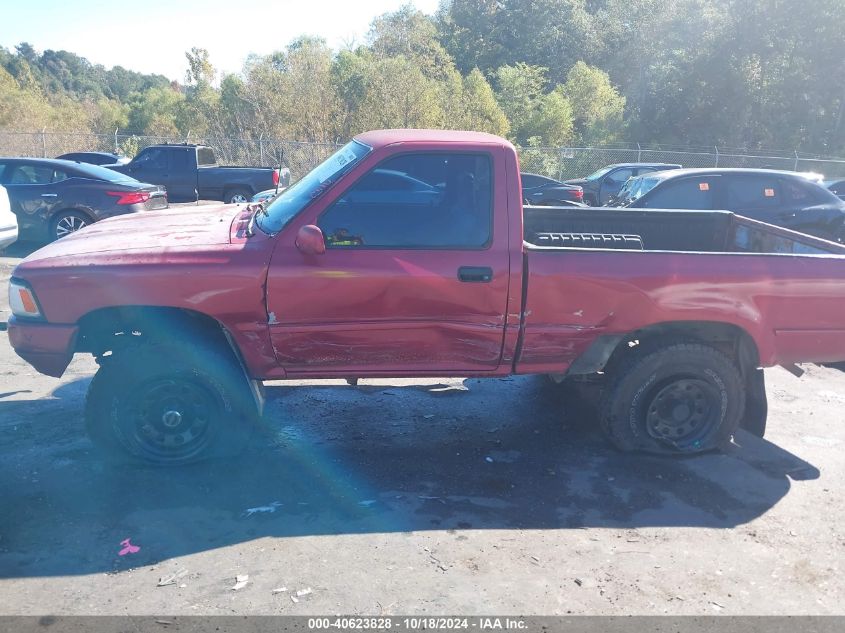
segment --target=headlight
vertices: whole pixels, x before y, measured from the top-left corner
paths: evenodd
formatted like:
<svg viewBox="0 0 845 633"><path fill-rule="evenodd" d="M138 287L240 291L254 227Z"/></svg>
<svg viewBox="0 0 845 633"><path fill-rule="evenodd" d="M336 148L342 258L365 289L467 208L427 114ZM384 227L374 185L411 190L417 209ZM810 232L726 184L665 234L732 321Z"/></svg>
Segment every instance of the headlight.
<svg viewBox="0 0 845 633"><path fill-rule="evenodd" d="M19 279L11 278L9 286L9 303L11 311L15 316L27 318L42 318L43 316L34 293L27 283Z"/></svg>

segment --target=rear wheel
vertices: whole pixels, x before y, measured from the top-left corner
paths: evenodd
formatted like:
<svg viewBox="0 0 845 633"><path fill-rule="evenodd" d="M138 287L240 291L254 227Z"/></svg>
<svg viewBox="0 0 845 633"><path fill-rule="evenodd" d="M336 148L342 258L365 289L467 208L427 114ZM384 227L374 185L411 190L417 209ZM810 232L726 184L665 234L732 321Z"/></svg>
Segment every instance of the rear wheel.
<svg viewBox="0 0 845 633"><path fill-rule="evenodd" d="M723 447L729 443L739 424L745 409L745 388L737 368L731 360L714 348L696 343L679 343L665 346L649 352L635 353L615 367L602 412L602 427L616 448L626 451L642 450L647 452L683 454L696 453Z"/></svg>
<svg viewBox="0 0 845 633"><path fill-rule="evenodd" d="M248 380L239 364L220 351L201 346L171 343L148 343L122 350L115 355L101 358L101 367L90 385L86 405L86 422L91 439L110 459L118 461L143 461L163 465L180 465L210 457L235 454L246 446L260 414Z"/></svg>
<svg viewBox="0 0 845 633"><path fill-rule="evenodd" d="M234 188L227 190L224 196L224 201L228 203L244 203L248 202L251 196L251 192L245 188Z"/></svg>
<svg viewBox="0 0 845 633"><path fill-rule="evenodd" d="M75 232L91 223L91 219L83 213L74 211L65 211L56 215L53 219L50 226L50 236L51 240L56 240Z"/></svg>

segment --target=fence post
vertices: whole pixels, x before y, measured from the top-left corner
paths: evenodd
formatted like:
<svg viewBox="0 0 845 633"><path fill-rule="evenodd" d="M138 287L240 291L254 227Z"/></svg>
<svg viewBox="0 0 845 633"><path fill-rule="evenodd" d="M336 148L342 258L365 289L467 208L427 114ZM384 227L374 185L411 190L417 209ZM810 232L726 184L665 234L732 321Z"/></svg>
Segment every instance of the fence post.
<svg viewBox="0 0 845 633"><path fill-rule="evenodd" d="M797 150L795 150L794 153L795 156L794 167L793 171L798 171L798 167L799 159Z"/></svg>
<svg viewBox="0 0 845 633"><path fill-rule="evenodd" d="M262 132L259 139L260 165L261 166L265 166L264 157L263 133L264 132Z"/></svg>
<svg viewBox="0 0 845 633"><path fill-rule="evenodd" d="M46 136L46 128L43 128L41 133L42 141L42 157L45 158L47 157Z"/></svg>
<svg viewBox="0 0 845 633"><path fill-rule="evenodd" d="M718 147L716 146L714 146L715 154L715 165L713 166L718 167L719 165L719 154Z"/></svg>
<svg viewBox="0 0 845 633"><path fill-rule="evenodd" d="M637 147L638 151L637 160L638 163L642 162L641 159L641 148L640 143L637 143Z"/></svg>
<svg viewBox="0 0 845 633"><path fill-rule="evenodd" d="M115 154L119 154L118 137L119 128L118 126L115 130L114 135L114 148Z"/></svg>

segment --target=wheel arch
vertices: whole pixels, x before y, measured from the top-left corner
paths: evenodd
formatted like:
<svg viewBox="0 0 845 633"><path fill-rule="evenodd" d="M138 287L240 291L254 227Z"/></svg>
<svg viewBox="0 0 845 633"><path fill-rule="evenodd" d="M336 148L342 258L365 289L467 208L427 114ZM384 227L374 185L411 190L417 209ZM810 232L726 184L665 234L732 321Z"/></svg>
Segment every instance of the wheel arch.
<svg viewBox="0 0 845 633"><path fill-rule="evenodd" d="M234 191L239 190L243 190L247 192L249 196L255 195L256 191L250 184L246 183L230 183L223 186L223 194L224 198L229 194Z"/></svg>
<svg viewBox="0 0 845 633"><path fill-rule="evenodd" d="M225 325L210 315L199 311L182 308L162 306L112 306L95 309L82 316L78 321L79 330L76 340L74 352L88 352L98 357L110 352L133 336L146 337L153 340L176 338L181 340L209 342L225 346L230 349L235 360L245 367L244 361L237 346Z"/></svg>
<svg viewBox="0 0 845 633"><path fill-rule="evenodd" d="M85 216L92 224L98 220L91 211L86 209L68 206L69 207L63 207L55 210L50 213L47 219L48 226L52 228L56 220L56 218L65 213L76 213Z"/></svg>
<svg viewBox="0 0 845 633"><path fill-rule="evenodd" d="M671 321L654 324L623 334L599 336L570 367L567 373L575 375L595 373L602 370L609 372L634 350L640 350L661 344L682 341L702 343L715 348L733 360L743 375L758 368L760 364L759 348L754 338L747 330L733 323L713 321Z"/></svg>

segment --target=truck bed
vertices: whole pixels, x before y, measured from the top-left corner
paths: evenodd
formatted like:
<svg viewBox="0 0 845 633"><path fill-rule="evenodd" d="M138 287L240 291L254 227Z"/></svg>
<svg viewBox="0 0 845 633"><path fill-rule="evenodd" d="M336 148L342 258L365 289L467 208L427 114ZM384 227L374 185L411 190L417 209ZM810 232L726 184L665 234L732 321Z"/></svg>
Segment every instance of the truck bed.
<svg viewBox="0 0 845 633"><path fill-rule="evenodd" d="M802 254L845 254L845 246L739 216L727 211L639 210L554 207L529 207L524 209L524 240L531 247L538 247L721 253Z"/></svg>
<svg viewBox="0 0 845 633"><path fill-rule="evenodd" d="M759 352L761 365L835 361L845 359L845 329L840 318L845 301L845 246L722 212L535 208L525 209L524 288L523 333L517 367L522 373L563 371L599 337L617 337L660 322L708 322L732 324L751 334Z"/></svg>

